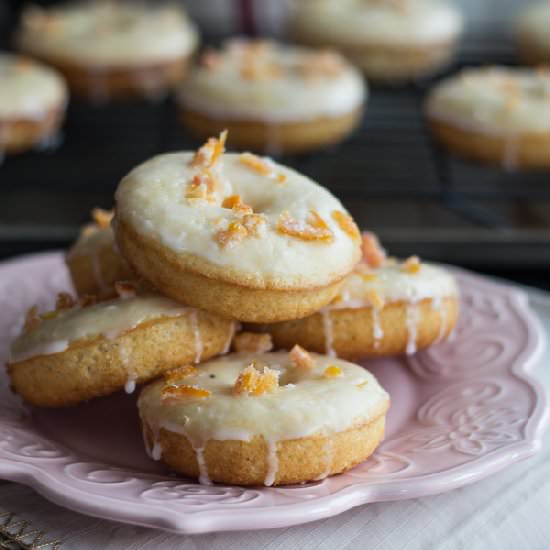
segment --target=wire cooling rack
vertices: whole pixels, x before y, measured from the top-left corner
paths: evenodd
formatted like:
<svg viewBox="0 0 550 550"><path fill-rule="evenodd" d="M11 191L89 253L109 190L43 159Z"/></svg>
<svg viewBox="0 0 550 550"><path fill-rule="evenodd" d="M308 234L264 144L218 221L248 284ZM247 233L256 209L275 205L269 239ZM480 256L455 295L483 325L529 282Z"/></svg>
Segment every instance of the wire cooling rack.
<svg viewBox="0 0 550 550"><path fill-rule="evenodd" d="M415 253L434 260L467 264L491 269L496 266L541 268L550 265L550 172L512 172L470 164L454 158L432 142L421 110L427 92L436 79L430 79L402 88L372 88L365 117L356 133L342 145L302 157L283 157L279 159L314 178L341 198L362 227L377 231L392 253L399 255ZM168 99L156 103L136 102L93 105L72 100L60 143L44 150L7 158L0 167L0 256L66 245L76 236L79 226L87 220L90 209L97 205L110 208L114 191L120 178L134 166L155 154L173 150L194 148L199 144L178 126L173 102ZM468 65L514 63L513 51L501 41L488 39L489 46L479 41L467 41L468 45L446 75Z"/></svg>

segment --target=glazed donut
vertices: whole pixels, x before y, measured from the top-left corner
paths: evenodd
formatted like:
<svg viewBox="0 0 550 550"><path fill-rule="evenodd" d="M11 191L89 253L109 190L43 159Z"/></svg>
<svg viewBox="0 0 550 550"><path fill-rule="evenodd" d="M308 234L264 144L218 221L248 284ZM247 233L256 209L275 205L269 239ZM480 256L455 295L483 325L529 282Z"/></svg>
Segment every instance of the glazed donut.
<svg viewBox="0 0 550 550"><path fill-rule="evenodd" d="M284 485L322 479L349 469L369 457L382 440L389 398L372 374L359 366L324 356L311 354L298 348L289 353L231 354L193 368L186 367L170 372L167 377L144 388L138 402L147 450L152 458L162 461L175 471L187 476L198 478L201 483L217 482L242 485Z"/></svg>
<svg viewBox="0 0 550 550"><path fill-rule="evenodd" d="M128 96L147 96L156 97L178 85L184 75L188 61L196 47L198 39L197 31L180 8L174 5L159 5L134 2L106 2L84 1L45 9L37 6L27 7L24 11L16 38L20 49L56 67L66 78L72 91L78 95L99 101Z"/></svg>
<svg viewBox="0 0 550 550"><path fill-rule="evenodd" d="M158 156L136 168L122 180L116 193L115 235L120 251L132 267L162 293L186 304L239 320L255 322L268 322L303 317L324 306L336 296L344 279L360 258L360 236L356 226L339 201L326 190L295 171L249 153L223 155L225 134L218 139L212 139L196 153L177 153Z"/></svg>
<svg viewBox="0 0 550 550"><path fill-rule="evenodd" d="M524 61L533 65L546 64L550 63L550 3L546 1L530 5L523 10L520 15L517 22L517 38L521 56Z"/></svg>
<svg viewBox="0 0 550 550"><path fill-rule="evenodd" d="M228 128L233 143L236 147L278 153L299 153L334 144L348 136L361 119L366 92L362 76L338 54L327 51L318 51L264 41L231 40L220 51L207 51L185 81L179 97L180 114L183 124L198 137L206 138Z"/></svg>
<svg viewBox="0 0 550 550"><path fill-rule="evenodd" d="M426 112L433 135L441 143L455 153L480 162L501 165L508 169L521 168L550 168L550 71L516 68L492 67L468 69L456 76L443 81L432 90L427 101Z"/></svg>
<svg viewBox="0 0 550 550"><path fill-rule="evenodd" d="M89 299L77 305L67 293L59 295L56 310L39 315L34 307L28 312L23 332L12 344L8 371L13 389L31 404L46 407L67 406L124 389L131 394L136 384L151 380L165 371L183 364L207 359L228 349L234 332L234 323L211 314L186 307L169 299L154 293L136 294L134 287L127 282L116 286L121 297L112 300L95 303Z"/></svg>
<svg viewBox="0 0 550 550"><path fill-rule="evenodd" d="M451 60L462 32L462 15L451 2L444 0L330 0L293 0L289 21L291 37L297 42L320 47L333 47L339 50L364 71L369 79L394 82L405 81L425 76L439 69Z"/></svg>
<svg viewBox="0 0 550 550"><path fill-rule="evenodd" d="M49 142L55 137L63 121L68 97L65 84L61 76L55 71L25 57L0 53L0 158L3 152L18 153Z"/></svg>
<svg viewBox="0 0 550 550"><path fill-rule="evenodd" d="M250 326L249 330L264 331L271 335L275 348L289 349L298 344L310 350L350 359L372 356L385 356L404 353L410 354L443 340L452 332L457 320L459 307L457 287L453 277L441 268L420 262L416 257L411 257L402 264L392 259L380 259L373 268L365 259L346 280L340 293L333 302L318 312L304 319L259 326ZM373 237L365 236L369 241Z"/></svg>
<svg viewBox="0 0 550 550"><path fill-rule="evenodd" d="M66 261L74 286L79 296L94 295L103 298L115 295L114 283L118 281L133 280L137 278L127 263L118 252L116 248L113 231L110 224L113 215L112 211L107 211L95 208L92 212L94 222L87 225L82 230L79 238L66 255Z"/></svg>

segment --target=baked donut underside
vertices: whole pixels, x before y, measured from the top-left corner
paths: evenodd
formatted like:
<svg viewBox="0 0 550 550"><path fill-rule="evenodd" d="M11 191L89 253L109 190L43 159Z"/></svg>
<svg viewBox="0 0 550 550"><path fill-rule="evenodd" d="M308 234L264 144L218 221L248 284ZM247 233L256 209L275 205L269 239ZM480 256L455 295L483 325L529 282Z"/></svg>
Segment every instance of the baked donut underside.
<svg viewBox="0 0 550 550"><path fill-rule="evenodd" d="M310 351L321 353L334 353L339 357L350 359L373 356L388 356L423 349L448 337L456 324L459 312L459 301L455 296L439 300L425 299L417 303L396 302L387 304L380 310L372 307L333 309L329 308L304 319L268 325L247 325L247 330L265 331L271 334L275 348L290 349L297 344Z"/></svg>
<svg viewBox="0 0 550 550"><path fill-rule="evenodd" d="M483 163L503 166L509 168L550 168L550 132L519 132L512 135L502 135L461 128L453 124L431 118L429 124L434 137L450 150L461 156Z"/></svg>
<svg viewBox="0 0 550 550"><path fill-rule="evenodd" d="M193 447L184 435L161 428L156 438L146 419L142 419L145 439L149 449L160 448L162 461L175 471L189 477L199 478L203 483L211 481L239 485L286 485L321 479L327 476L343 472L366 460L374 451L384 437L385 417L386 410L369 422L329 436L317 436L288 440L280 440L270 443L259 436L250 441L228 440L209 440L200 450Z"/></svg>
<svg viewBox="0 0 550 550"><path fill-rule="evenodd" d="M84 63L80 64L63 59L40 54L39 52L32 52L33 56L54 67L63 74L72 93L82 97L99 100L105 100L129 97L144 97L174 89L180 84L186 72L190 58L189 54L157 62L148 61L141 64L110 67L88 66Z"/></svg>
<svg viewBox="0 0 550 550"><path fill-rule="evenodd" d="M181 123L198 137L205 139L226 129L228 130L233 145L241 149L250 149L254 151L262 151L274 153L301 153L335 144L346 138L360 123L364 111L360 108L341 115L329 117L321 117L309 120L286 122L252 120L216 117L179 105Z"/></svg>
<svg viewBox="0 0 550 550"><path fill-rule="evenodd" d="M151 380L168 370L198 360L204 360L226 350L233 334L233 322L197 310L181 317L163 318L145 322L115 338L109 339L103 336L72 343L66 351L47 355L39 355L8 365L12 388L28 402L36 406L53 407L73 405L92 398L107 395L123 389L127 383L139 383Z"/></svg>
<svg viewBox="0 0 550 550"><path fill-rule="evenodd" d="M177 254L145 237L139 235L119 219L117 225L117 243L124 256L132 265L134 269L165 295L188 305L217 313L226 317L249 322L269 322L306 317L331 301L338 293L345 278L339 279L323 287L314 287L302 289L253 288L235 281L226 281L219 278L219 273L202 273L192 270Z"/></svg>

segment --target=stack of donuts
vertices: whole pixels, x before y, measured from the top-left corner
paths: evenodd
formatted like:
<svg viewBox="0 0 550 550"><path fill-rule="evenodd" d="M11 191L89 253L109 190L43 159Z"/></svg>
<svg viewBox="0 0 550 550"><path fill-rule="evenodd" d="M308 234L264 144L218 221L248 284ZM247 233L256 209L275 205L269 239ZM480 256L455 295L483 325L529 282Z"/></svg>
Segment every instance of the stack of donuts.
<svg viewBox="0 0 550 550"><path fill-rule="evenodd" d="M403 261L388 257L372 233L361 234L350 215L331 193L305 176L264 156L225 152L226 131L194 151L158 155L135 168L118 184L114 213L97 210L66 258L76 293L61 293L50 311L29 310L20 335L13 342L8 370L13 389L32 405L46 407L71 406L123 390L131 394L139 384L138 405L147 452L175 471L205 483L282 485L305 482L340 473L367 459L382 440L390 398L371 373L349 360L415 352L448 338L458 318L458 291L452 276L441 268L423 263L415 255Z"/></svg>

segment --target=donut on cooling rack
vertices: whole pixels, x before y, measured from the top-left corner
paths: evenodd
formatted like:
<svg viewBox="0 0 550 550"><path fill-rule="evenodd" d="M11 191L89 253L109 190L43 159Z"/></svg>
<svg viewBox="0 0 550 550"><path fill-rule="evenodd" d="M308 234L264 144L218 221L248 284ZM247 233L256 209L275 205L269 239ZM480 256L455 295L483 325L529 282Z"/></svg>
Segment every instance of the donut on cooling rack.
<svg viewBox="0 0 550 550"><path fill-rule="evenodd" d="M110 224L113 216L112 212L96 208L92 212L93 222L85 226L76 242L67 253L66 260L74 286L79 296L95 295L101 298L112 296L116 294L114 283L118 281L133 280L136 276L116 249L113 231Z"/></svg>
<svg viewBox="0 0 550 550"><path fill-rule="evenodd" d="M187 304L242 321L267 322L304 317L329 303L338 293L346 275L350 273L360 257L360 237L357 227L340 202L326 190L304 176L286 167L249 153L224 155L225 132L217 139L212 138L195 153L188 152L160 155L140 165L122 180L116 193L115 235L120 251L136 272L166 295Z"/></svg>
<svg viewBox="0 0 550 550"><path fill-rule="evenodd" d="M365 257L346 280L339 294L332 303L313 315L303 319L267 325L256 326L250 325L248 330L267 332L271 337L275 348L291 348L297 344L313 351L351 359L372 356L385 356L404 353L410 354L443 340L451 333L457 321L459 306L457 287L453 277L442 268L420 262L415 256L403 262L387 259L373 234L364 234Z"/></svg>
<svg viewBox="0 0 550 550"><path fill-rule="evenodd" d="M3 153L17 153L47 144L55 138L64 118L68 96L63 78L55 71L25 57L0 52L0 158Z"/></svg>
<svg viewBox="0 0 550 550"><path fill-rule="evenodd" d="M243 485L284 485L316 480L345 471L368 458L382 440L389 397L371 373L356 365L296 348L290 353L284 352L260 354L231 354L194 367L186 367L169 372L165 378L144 388L138 403L147 448L152 458L160 459L176 472L199 479L201 483L218 482Z"/></svg>
<svg viewBox="0 0 550 550"><path fill-rule="evenodd" d="M366 88L361 75L338 54L328 51L317 51L265 41L231 40L219 50L205 53L184 84L179 97L180 114L183 124L198 137L203 138L219 133L225 128L229 130L232 142L237 147L263 151L297 153L312 150L339 142L349 135L360 121L366 94Z"/></svg>
<svg viewBox="0 0 550 550"><path fill-rule="evenodd" d="M23 11L21 26L16 37L20 49L58 68L65 76L72 91L81 96L100 101L127 96L147 96L156 97L179 84L185 72L188 61L197 45L197 32L183 11L174 5L158 5L133 2L103 2L86 1L57 6L46 9L31 5Z"/></svg>
<svg viewBox="0 0 550 550"><path fill-rule="evenodd" d="M550 3L546 1L527 6L520 14L517 23L517 29L516 33L521 56L527 63L535 65L550 63Z"/></svg>
<svg viewBox="0 0 550 550"><path fill-rule="evenodd" d="M520 68L487 67L468 69L455 76L445 80L434 88L428 98L426 106L427 117L434 137L453 152L480 162L501 165L508 169L521 168L550 168L550 71Z"/></svg>
<svg viewBox="0 0 550 550"><path fill-rule="evenodd" d="M396 82L418 78L432 73L450 61L462 31L462 15L451 2L444 0L353 0L311 0L307 1L293 0L289 22L291 36L298 42L321 47L334 47L342 52L362 69L369 79Z"/></svg>
<svg viewBox="0 0 550 550"><path fill-rule="evenodd" d="M8 371L13 389L32 405L51 407L72 405L96 397L107 395L125 388L127 392L132 392L136 384L151 380L171 368L209 358L228 349L234 332L233 322L208 313L186 307L167 298L151 292L137 293L134 286L128 283L116 284L120 297L97 303L89 296L77 303L67 294L59 294L56 309L39 315L34 307L29 311L22 333L12 344Z"/></svg>

